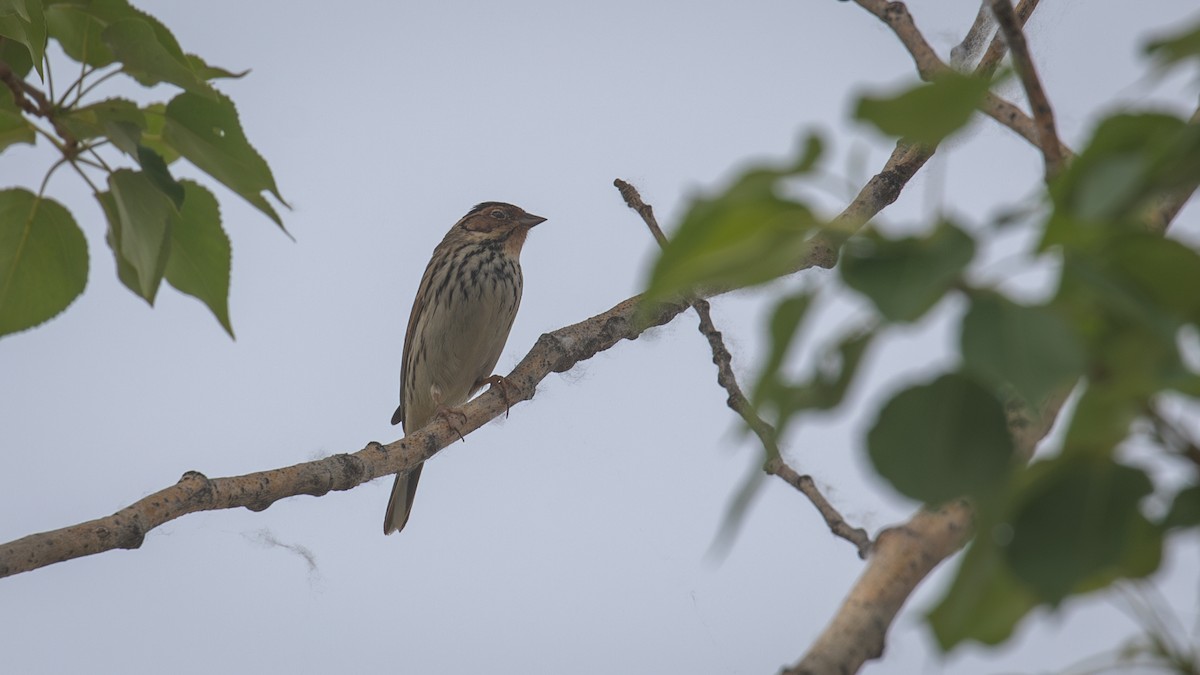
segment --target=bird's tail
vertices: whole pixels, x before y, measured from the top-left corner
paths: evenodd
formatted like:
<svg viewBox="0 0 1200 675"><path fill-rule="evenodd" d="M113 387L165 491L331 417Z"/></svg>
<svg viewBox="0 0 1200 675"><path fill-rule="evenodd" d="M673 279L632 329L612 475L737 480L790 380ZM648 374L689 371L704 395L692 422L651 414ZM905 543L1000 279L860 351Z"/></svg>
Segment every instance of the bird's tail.
<svg viewBox="0 0 1200 675"><path fill-rule="evenodd" d="M423 462L406 473L397 474L385 514L384 529L385 535L402 530L407 522L411 511L418 483L423 467Z"/></svg>

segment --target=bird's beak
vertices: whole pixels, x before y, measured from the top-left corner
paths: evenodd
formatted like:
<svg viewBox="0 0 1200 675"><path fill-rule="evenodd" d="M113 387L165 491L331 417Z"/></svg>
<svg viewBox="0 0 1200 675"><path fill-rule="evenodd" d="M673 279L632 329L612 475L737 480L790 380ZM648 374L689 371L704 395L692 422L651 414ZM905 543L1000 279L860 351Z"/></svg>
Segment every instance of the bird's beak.
<svg viewBox="0 0 1200 675"><path fill-rule="evenodd" d="M547 220L546 218L532 214L525 214L518 222L528 228L531 228Z"/></svg>

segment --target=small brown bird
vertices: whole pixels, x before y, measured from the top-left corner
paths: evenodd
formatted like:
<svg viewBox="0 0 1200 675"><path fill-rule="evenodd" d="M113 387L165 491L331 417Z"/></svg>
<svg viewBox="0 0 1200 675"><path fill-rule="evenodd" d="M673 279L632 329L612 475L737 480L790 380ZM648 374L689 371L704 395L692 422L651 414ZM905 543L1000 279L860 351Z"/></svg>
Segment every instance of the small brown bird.
<svg viewBox="0 0 1200 675"><path fill-rule="evenodd" d="M402 423L406 435L426 425L434 416L464 403L485 384L502 381L491 373L504 347L520 303L523 284L519 256L529 230L546 219L504 202L485 202L477 205L453 226L433 252L418 289L410 316L404 343L401 370L400 404L392 418L392 424ZM408 521L423 463L406 473L397 474L385 516L384 534L402 530Z"/></svg>

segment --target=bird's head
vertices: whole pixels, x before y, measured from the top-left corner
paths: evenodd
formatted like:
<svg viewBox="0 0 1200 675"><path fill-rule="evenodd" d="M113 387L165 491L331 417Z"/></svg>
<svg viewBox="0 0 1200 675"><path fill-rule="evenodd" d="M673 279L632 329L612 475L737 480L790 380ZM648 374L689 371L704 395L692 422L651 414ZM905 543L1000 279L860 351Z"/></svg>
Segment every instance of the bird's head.
<svg viewBox="0 0 1200 675"><path fill-rule="evenodd" d="M518 254L530 229L546 220L546 218L528 213L519 207L504 202L484 202L477 205L458 222L455 229L460 230L462 235L481 241L493 241L502 242L506 250L511 254Z"/></svg>

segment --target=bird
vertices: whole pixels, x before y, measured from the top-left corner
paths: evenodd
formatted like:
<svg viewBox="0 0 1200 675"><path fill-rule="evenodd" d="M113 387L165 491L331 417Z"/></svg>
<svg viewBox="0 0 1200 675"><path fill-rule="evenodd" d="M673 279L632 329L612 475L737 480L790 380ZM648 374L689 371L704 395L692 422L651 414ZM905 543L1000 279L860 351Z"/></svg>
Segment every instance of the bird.
<svg viewBox="0 0 1200 675"><path fill-rule="evenodd" d="M547 219L505 202L488 201L478 204L457 221L434 250L420 282L411 311L404 340L400 376L400 402L390 422L401 425L406 436L468 401L484 384L499 384L507 397L503 378L492 373L508 337L522 297L523 280L519 257L529 230ZM385 515L384 535L403 530L409 518L423 463L404 473L397 473Z"/></svg>

